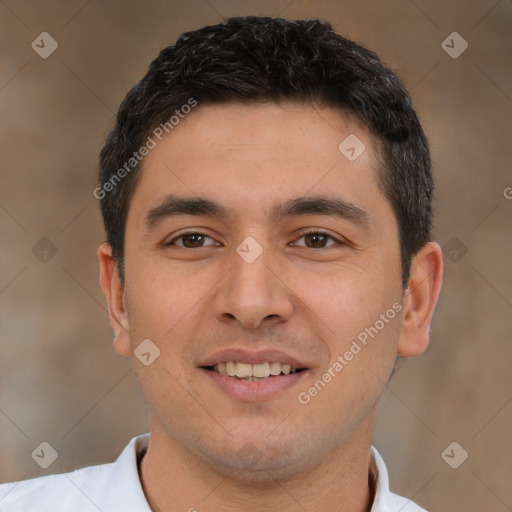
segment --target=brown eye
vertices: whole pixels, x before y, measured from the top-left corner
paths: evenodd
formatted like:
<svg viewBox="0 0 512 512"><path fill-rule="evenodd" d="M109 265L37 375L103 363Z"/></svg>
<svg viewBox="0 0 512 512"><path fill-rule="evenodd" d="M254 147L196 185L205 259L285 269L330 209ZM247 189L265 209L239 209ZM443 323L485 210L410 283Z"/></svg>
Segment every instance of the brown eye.
<svg viewBox="0 0 512 512"><path fill-rule="evenodd" d="M327 245L329 239L333 241L335 246L336 243L341 244L341 242L330 235L324 232L320 231L311 231L302 234L299 240L303 238L305 241L305 245L299 244L298 245L309 248L321 249L329 246L334 244Z"/></svg>
<svg viewBox="0 0 512 512"><path fill-rule="evenodd" d="M206 235L199 233L192 232L183 234L175 238L168 243L164 244L167 246L177 245L177 246L191 249L204 247L204 241L208 239L212 239ZM177 243L180 239L182 243Z"/></svg>
<svg viewBox="0 0 512 512"><path fill-rule="evenodd" d="M185 247L192 248L201 247L204 241L205 236L200 234L190 234L182 236L183 244Z"/></svg>
<svg viewBox="0 0 512 512"><path fill-rule="evenodd" d="M316 248L320 247L324 247L326 242L329 237L326 236L320 233L313 233L304 235L306 241L306 245L311 244L310 246L312 246Z"/></svg>

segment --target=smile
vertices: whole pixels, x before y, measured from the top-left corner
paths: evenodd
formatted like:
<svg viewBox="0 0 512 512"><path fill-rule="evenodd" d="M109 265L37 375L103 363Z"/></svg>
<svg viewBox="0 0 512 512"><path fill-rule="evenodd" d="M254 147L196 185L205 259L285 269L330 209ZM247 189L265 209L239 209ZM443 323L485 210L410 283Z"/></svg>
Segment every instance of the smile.
<svg viewBox="0 0 512 512"><path fill-rule="evenodd" d="M241 362L230 361L223 363L224 362L205 368L221 375L226 375L241 380L249 381L262 380L281 375L287 375L302 371L304 369L297 369L288 364L282 364L278 362L266 362L255 364L250 364Z"/></svg>
<svg viewBox="0 0 512 512"><path fill-rule="evenodd" d="M309 374L308 369L294 369L287 365L268 363L249 364L230 361L226 363L219 363L210 367L201 367L203 374L208 377L215 387L237 401L252 402L268 400L278 396L288 389L294 386ZM228 370L234 375L229 376Z"/></svg>

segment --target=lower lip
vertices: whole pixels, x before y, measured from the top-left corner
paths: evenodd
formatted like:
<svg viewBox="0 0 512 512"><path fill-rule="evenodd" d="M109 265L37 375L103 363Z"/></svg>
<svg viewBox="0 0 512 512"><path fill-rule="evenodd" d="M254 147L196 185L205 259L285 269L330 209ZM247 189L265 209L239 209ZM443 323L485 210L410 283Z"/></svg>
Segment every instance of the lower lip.
<svg viewBox="0 0 512 512"><path fill-rule="evenodd" d="M208 370L202 368L201 370L206 373L209 378L224 391L235 398L247 401L255 401L270 398L287 389L290 388L300 381L308 371L304 370L292 374L270 377L264 380L256 381L246 381L224 375Z"/></svg>

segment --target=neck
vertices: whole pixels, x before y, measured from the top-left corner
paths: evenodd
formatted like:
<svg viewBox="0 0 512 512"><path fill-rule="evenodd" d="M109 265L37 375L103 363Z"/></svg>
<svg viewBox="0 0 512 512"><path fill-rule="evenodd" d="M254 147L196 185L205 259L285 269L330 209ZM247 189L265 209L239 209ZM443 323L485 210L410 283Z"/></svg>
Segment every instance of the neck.
<svg viewBox="0 0 512 512"><path fill-rule="evenodd" d="M269 474L267 479L258 478L251 480L246 477L237 477L234 471L224 471L210 465L198 454L193 454L165 432L158 423L152 421L150 446L140 465L141 482L148 502L153 512L195 511L208 510L218 512L233 512L241 510L252 512L268 509L277 512L302 512L306 510L321 510L325 512L368 512L374 499L369 483L369 454L374 424L374 420L326 458L314 464L306 461L297 472L284 475Z"/></svg>

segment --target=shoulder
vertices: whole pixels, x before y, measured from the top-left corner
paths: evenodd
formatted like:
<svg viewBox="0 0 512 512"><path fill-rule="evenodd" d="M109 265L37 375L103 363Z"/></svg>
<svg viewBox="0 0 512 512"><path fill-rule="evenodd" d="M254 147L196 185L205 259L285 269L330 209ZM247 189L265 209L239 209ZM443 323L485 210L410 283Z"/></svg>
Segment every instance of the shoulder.
<svg viewBox="0 0 512 512"><path fill-rule="evenodd" d="M33 510L44 511L77 510L91 510L91 502L87 495L87 491L90 487L104 485L107 476L110 472L113 464L106 464L76 470L72 472L53 475L49 475L18 482L8 483L0 485L0 509L4 512L17 512Z"/></svg>
<svg viewBox="0 0 512 512"><path fill-rule="evenodd" d="M390 492L389 495L387 508L383 508L381 512L427 512L425 509L419 506L415 503L409 499Z"/></svg>
<svg viewBox="0 0 512 512"><path fill-rule="evenodd" d="M5 512L96 512L100 509L104 512L145 512L150 510L144 495L138 475L137 460L146 449L149 441L149 435L146 434L132 439L115 462L88 467L65 473L44 476L32 479L4 484L0 485L0 511Z"/></svg>

